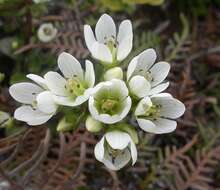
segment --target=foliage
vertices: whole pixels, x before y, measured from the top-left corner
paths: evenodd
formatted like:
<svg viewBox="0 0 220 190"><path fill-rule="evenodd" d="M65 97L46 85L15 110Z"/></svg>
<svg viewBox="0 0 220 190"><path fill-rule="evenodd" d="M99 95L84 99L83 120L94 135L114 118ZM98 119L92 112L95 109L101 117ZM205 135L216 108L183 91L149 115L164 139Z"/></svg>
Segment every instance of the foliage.
<svg viewBox="0 0 220 190"><path fill-rule="evenodd" d="M133 168L127 168L117 173L105 169L94 160L93 148L99 138L95 135L91 135L82 126L77 130L73 124L79 118L85 119L86 115L81 115L81 108L73 110L64 110L46 126L31 128L12 120L9 126L0 129L0 171L1 179L8 180L14 190L24 188L49 190L56 189L104 189L179 190L211 190L219 189L220 153L220 129L219 125L220 109L219 103L220 99L219 82L220 78L219 67L219 18L215 16L219 14L219 0L201 0L189 1L176 0L174 1L166 1L169 5L162 10L158 7L154 7L159 22L154 22L152 13L146 11L140 1L136 1L140 7L136 7L136 12L130 12L130 17L136 22L134 30L137 36L134 40L135 52L124 62L125 66L132 57L136 55L144 49L154 47L161 56L171 63L171 73L168 78L172 81L169 91L186 104L187 110L183 118L179 120L176 132L172 134L160 136L140 133L139 153L140 159ZM110 10L130 10L134 5L133 1L115 1L101 0L101 4L94 4L95 1L86 1L73 5L71 0L68 4L58 1L53 4L25 4L23 0L5 0L0 2L1 25L0 30L0 49L1 53L0 74L0 109L11 116L16 106L14 101L8 95L8 84L23 80L27 72L44 74L47 70L56 67L56 57L61 51L66 51L78 57L87 58L88 54L82 36L82 30L79 26L88 21L92 23L96 15L100 15L103 10L100 6L104 3ZM45 22L52 22L59 30L58 37L49 43L43 43L38 40L36 35L38 27ZM71 123L71 131L59 134L55 133L57 123L62 120L65 114L67 124ZM127 13L115 13L115 18L127 17ZM29 16L28 7L35 11ZM210 25L214 28L211 32L206 29ZM204 19L196 19L200 15L208 17ZM211 15L207 11L210 6L214 7L211 11ZM179 10L187 14L179 14ZM25 18L31 18L31 23ZM167 25L160 24L168 21ZM97 64L96 69L100 69ZM196 20L197 24L192 23Z"/></svg>
<svg viewBox="0 0 220 190"><path fill-rule="evenodd" d="M100 0L103 6L111 10L115 11L128 10L130 9L132 5L145 4L152 5L150 6L155 6L162 5L164 1L165 0L112 0L114 1L110 0Z"/></svg>
<svg viewBox="0 0 220 190"><path fill-rule="evenodd" d="M195 1L187 0L183 0L185 1L179 0L175 0L178 7L181 11L187 11L187 9L191 10L189 11L188 12L197 16L203 16L207 15L208 11L208 8L212 6L220 6L220 1L218 0L193 0Z"/></svg>

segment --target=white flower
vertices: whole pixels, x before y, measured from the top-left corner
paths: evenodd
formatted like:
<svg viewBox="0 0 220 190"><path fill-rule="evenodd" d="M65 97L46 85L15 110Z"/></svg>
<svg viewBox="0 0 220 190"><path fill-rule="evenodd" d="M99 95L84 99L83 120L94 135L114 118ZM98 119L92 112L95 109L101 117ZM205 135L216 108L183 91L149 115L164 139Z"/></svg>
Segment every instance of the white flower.
<svg viewBox="0 0 220 190"><path fill-rule="evenodd" d="M136 147L130 136L127 133L119 131L110 131L112 132L107 132L102 138L96 145L94 150L96 159L104 163L106 167L112 170L118 170L124 167L130 160L132 157L132 165L134 165L137 159L137 152Z"/></svg>
<svg viewBox="0 0 220 190"><path fill-rule="evenodd" d="M57 30L53 25L52 23L45 23L41 25L38 30L37 34L40 41L45 42L49 42L53 40L56 36L57 34Z"/></svg>
<svg viewBox="0 0 220 190"><path fill-rule="evenodd" d="M159 62L155 64L154 63L156 59L156 52L152 49L147 49L131 60L131 61L128 67L127 76L127 80L129 83L130 91L139 98L143 98L143 97L159 93L166 89L169 85L169 82L163 82L164 80L167 76L169 72L170 68L170 64L166 62Z"/></svg>
<svg viewBox="0 0 220 190"><path fill-rule="evenodd" d="M119 67L114 67L110 69L105 72L104 76L104 80L109 81L107 80L118 79L123 80L123 72L121 68Z"/></svg>
<svg viewBox="0 0 220 190"><path fill-rule="evenodd" d="M184 104L167 93L162 93L160 94L154 95L150 97L146 97L141 100L138 105L135 111L135 116L136 114L138 125L139 123L140 128L147 132L158 134L166 133L170 133L176 129L177 123L173 120L179 118L185 112L185 108Z"/></svg>
<svg viewBox="0 0 220 190"><path fill-rule="evenodd" d="M36 82L36 83L41 84L40 86L29 82L25 82L17 83L13 85L9 88L9 92L12 97L17 101L23 104L25 104L24 105L16 109L14 113L14 118L18 120L23 121L30 125L40 125L46 122L55 114L57 109L57 105L54 103L51 92L47 91L45 87L45 83L44 79L39 76L32 74L26 76L30 78Z"/></svg>
<svg viewBox="0 0 220 190"><path fill-rule="evenodd" d="M89 101L89 110L93 118L104 123L110 124L115 123L123 119L128 113L131 107L131 99L128 95L128 90L125 84L122 80L117 79L113 79L110 81L102 82L97 85L94 89L93 94L90 96Z"/></svg>
<svg viewBox="0 0 220 190"><path fill-rule="evenodd" d="M124 60L130 52L132 48L133 37L132 26L130 20L126 20L122 21L119 27L118 36L116 33L116 28L115 24L113 20L109 15L105 14L103 14L98 21L95 28L95 36L90 26L85 24L84 28L84 32L85 40L87 46L93 57L104 62L105 63L109 63L109 64Z"/></svg>
<svg viewBox="0 0 220 190"><path fill-rule="evenodd" d="M79 62L71 55L67 53L64 52L58 56L58 64L59 68L63 74L64 76L63 78L59 73L50 71L51 72L46 73L44 77L46 81L48 87L51 91L53 94L54 101L58 104L68 106L77 106L85 102L89 97L92 91L95 82L95 78L93 65L90 61L86 60L85 73L83 70Z"/></svg>

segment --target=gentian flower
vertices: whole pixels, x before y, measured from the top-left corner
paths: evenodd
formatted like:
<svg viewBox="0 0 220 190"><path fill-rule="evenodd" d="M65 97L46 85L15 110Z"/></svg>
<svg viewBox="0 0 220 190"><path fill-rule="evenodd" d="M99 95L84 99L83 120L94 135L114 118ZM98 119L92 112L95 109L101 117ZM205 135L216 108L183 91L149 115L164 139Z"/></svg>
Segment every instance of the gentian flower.
<svg viewBox="0 0 220 190"><path fill-rule="evenodd" d="M112 80L104 82L102 82L95 86L94 89L93 94L90 96L89 101L89 110L91 114L95 119L104 123L110 124L118 122L122 120L128 113L131 107L131 99L128 95L128 90L125 84L122 80L116 79L112 79Z"/></svg>
<svg viewBox="0 0 220 190"><path fill-rule="evenodd" d="M146 97L141 100L137 106L136 110L135 111L135 115L140 128L147 132L158 134L166 133L170 133L176 129L177 123L175 120L176 119L183 115L185 111L185 107L183 103L176 99L171 96L170 94L166 93L162 93L160 94L154 95L150 97Z"/></svg>
<svg viewBox="0 0 220 190"><path fill-rule="evenodd" d="M53 94L54 101L58 104L68 106L77 106L85 102L89 97L92 91L92 89L95 83L95 78L93 65L90 61L86 60L86 64L85 73L83 70L79 62L73 56L69 54L64 52L65 53L60 54L58 58L58 66L63 74L65 76L64 77L59 74L60 73L49 71L51 72L46 73L44 77L47 85Z"/></svg>
<svg viewBox="0 0 220 190"><path fill-rule="evenodd" d="M127 79L131 93L138 97L139 98L143 98L143 97L159 93L166 89L169 85L169 82L163 82L164 80L167 76L169 72L170 68L170 64L166 62L159 62L155 64L154 63L156 59L156 52L152 49L147 49L132 59L128 67L127 75Z"/></svg>
<svg viewBox="0 0 220 190"><path fill-rule="evenodd" d="M94 150L96 159L105 164L106 167L112 170L118 170L125 166L132 158L132 165L134 165L137 159L137 152L135 144L129 134L121 131L110 131L112 132L107 132L102 138L96 145Z"/></svg>
<svg viewBox="0 0 220 190"><path fill-rule="evenodd" d="M42 77L32 74L28 75L27 76L27 77L33 79L37 84L32 83L28 82L23 82L14 84L9 88L9 92L12 97L17 101L23 104L25 104L24 105L16 109L14 113L14 118L18 120L26 122L29 125L40 125L46 122L55 114L57 109L57 105L54 103L51 92L47 90L45 81Z"/></svg>
<svg viewBox="0 0 220 190"><path fill-rule="evenodd" d="M111 65L121 61L127 57L127 56L130 52L132 48L133 38L132 25L130 21L131 20L126 20L122 21L119 27L118 34L116 34L116 28L115 24L113 20L109 15L105 14L103 14L98 21L95 28L95 36L90 26L89 25L85 25L84 27L84 31L85 41L88 48L94 58L100 60L105 63Z"/></svg>

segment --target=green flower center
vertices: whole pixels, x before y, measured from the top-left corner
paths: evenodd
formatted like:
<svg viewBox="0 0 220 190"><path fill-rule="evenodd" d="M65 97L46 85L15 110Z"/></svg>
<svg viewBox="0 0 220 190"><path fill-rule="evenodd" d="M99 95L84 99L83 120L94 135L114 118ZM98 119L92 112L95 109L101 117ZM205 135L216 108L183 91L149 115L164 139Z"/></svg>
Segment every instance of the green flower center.
<svg viewBox="0 0 220 190"><path fill-rule="evenodd" d="M117 111L117 110L119 103L117 100L111 99L103 99L101 102L101 109L103 113L112 114L116 111Z"/></svg>
<svg viewBox="0 0 220 190"><path fill-rule="evenodd" d="M74 98L79 96L83 94L85 90L85 88L83 84L77 79L68 79L66 84L65 87L68 93L73 97L74 97Z"/></svg>
<svg viewBox="0 0 220 190"><path fill-rule="evenodd" d="M157 104L153 104L151 107L146 108L146 110L144 114L144 118L145 116L146 118L151 120L155 120L160 117L161 105ZM147 107L147 105L143 105L145 106Z"/></svg>

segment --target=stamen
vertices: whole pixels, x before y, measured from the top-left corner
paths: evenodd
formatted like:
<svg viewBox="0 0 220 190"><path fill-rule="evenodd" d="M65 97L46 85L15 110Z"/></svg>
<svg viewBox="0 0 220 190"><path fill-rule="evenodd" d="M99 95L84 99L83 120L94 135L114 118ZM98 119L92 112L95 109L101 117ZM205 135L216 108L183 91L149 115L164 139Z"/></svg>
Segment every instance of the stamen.
<svg viewBox="0 0 220 190"><path fill-rule="evenodd" d="M151 120L156 121L160 116L161 105L159 104L154 104L150 107L147 105L143 104L143 109L145 109L145 111L144 116Z"/></svg>
<svg viewBox="0 0 220 190"><path fill-rule="evenodd" d="M83 94L85 90L84 86L81 81L78 81L80 80L73 78L75 79L68 79L66 85L65 84L65 88L70 94L70 95L74 97L74 98Z"/></svg>

